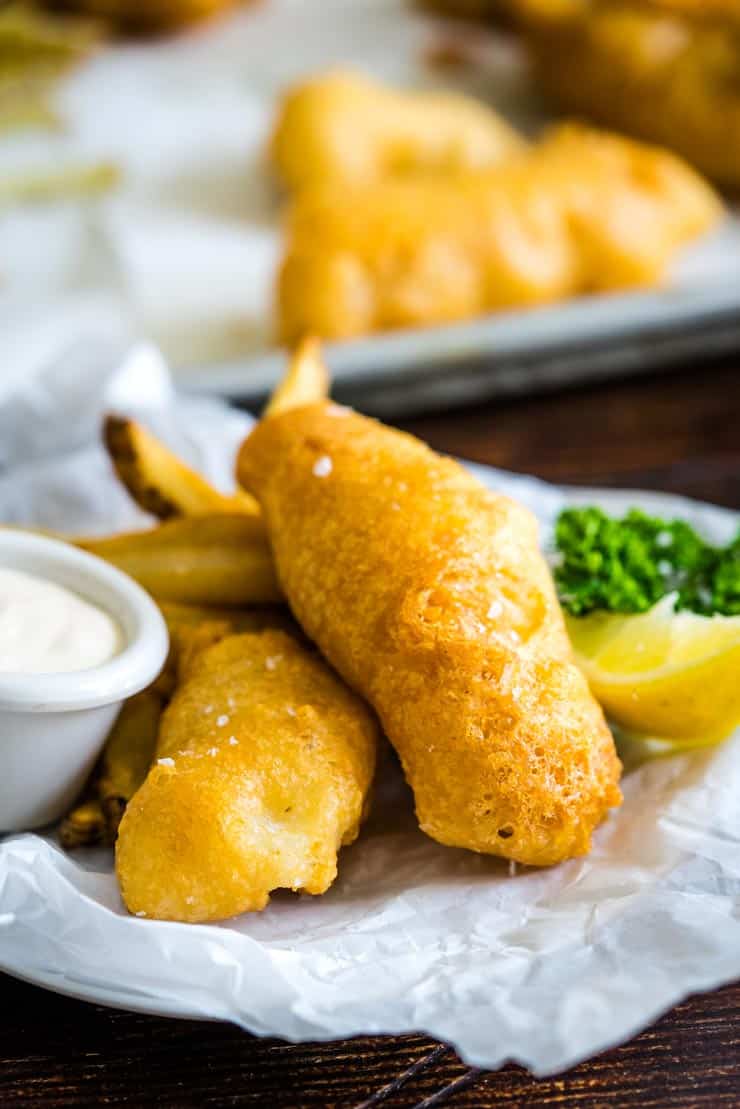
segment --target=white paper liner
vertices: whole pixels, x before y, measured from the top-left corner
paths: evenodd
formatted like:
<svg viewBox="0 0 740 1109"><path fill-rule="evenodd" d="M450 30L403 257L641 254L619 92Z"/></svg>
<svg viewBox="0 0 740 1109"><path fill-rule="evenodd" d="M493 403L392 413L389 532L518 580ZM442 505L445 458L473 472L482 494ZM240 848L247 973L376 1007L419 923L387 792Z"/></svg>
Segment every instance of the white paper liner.
<svg viewBox="0 0 740 1109"><path fill-rule="evenodd" d="M717 749L654 762L625 778L625 805L597 832L591 855L547 871L510 872L507 863L440 846L417 830L409 792L390 752L384 758L371 819L356 844L342 852L338 882L319 899L279 892L265 911L218 926L190 926L136 919L123 909L107 850L62 854L51 837L26 834L0 840L0 969L65 993L147 1012L231 1020L251 1031L296 1040L328 1039L362 1033L426 1031L453 1044L467 1062L491 1068L513 1058L539 1075L558 1071L632 1035L689 993L718 986L740 975L740 734ZM219 404L175 401L163 362L153 348L139 347L118 367L111 354L90 367L84 407L54 386L63 353L49 363L37 364L25 384L8 390L0 410L0 444L16 442L0 475L0 519L100 531L142 521L115 482L100 447L86 437L109 406L136 412L220 483L227 486L235 447L249 420ZM667 495L592 491L567 492L529 478L473 467L484 480L530 504L547 526L567 499L596 502L616 512L635 503L667 516L682 515L715 540L727 540L737 526L737 514ZM31 458L9 432L21 413L27 422Z"/></svg>

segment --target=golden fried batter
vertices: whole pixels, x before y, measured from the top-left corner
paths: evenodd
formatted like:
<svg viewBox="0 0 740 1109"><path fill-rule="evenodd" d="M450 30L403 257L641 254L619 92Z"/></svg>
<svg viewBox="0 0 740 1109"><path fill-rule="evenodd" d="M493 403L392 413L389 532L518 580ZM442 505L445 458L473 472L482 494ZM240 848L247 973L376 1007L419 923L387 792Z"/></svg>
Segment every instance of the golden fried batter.
<svg viewBox="0 0 740 1109"><path fill-rule="evenodd" d="M602 714L573 658L551 578L538 546L536 520L526 509L488 490L455 462L438 456L419 441L329 403L295 410L262 422L241 447L238 476L262 503L282 585L297 619L342 676L372 704L399 755L414 793L421 828L438 841L535 865L553 864L588 850L592 830L619 800L620 764Z"/></svg>
<svg viewBox="0 0 740 1109"><path fill-rule="evenodd" d="M696 20L727 20L737 22L740 18L740 3L736 0L648 0L647 4L642 0L639 6L644 7L651 7L687 15ZM631 0L635 5L639 0Z"/></svg>
<svg viewBox="0 0 740 1109"><path fill-rule="evenodd" d="M536 74L544 90L564 111L585 115L601 123L665 145L679 152L709 177L730 188L740 187L740 5L692 0L667 0L661 5L615 0L605 3L584 3L580 0L562 0L553 11L540 10L542 0L528 0L533 6L525 26Z"/></svg>
<svg viewBox="0 0 740 1109"><path fill-rule="evenodd" d="M309 333L341 339L381 330L462 319L504 308L540 304L580 293L652 285L661 281L678 248L712 226L721 209L713 190L692 170L670 153L586 128L567 126L558 128L529 153L493 170L464 174L452 181L393 182L354 190L326 188L307 192L295 204L289 222L286 253L279 278L278 301L282 338L290 343Z"/></svg>
<svg viewBox="0 0 740 1109"><path fill-rule="evenodd" d="M145 782L128 805L120 827L116 853L116 867L124 901L131 912L156 918L195 922L217 920L266 906L271 891L281 887L316 894L326 891L336 877L339 846L355 840L365 810L375 762L377 727L369 711L328 669L321 659L284 632L270 630L231 636L193 656L163 720L154 763Z"/></svg>
<svg viewBox="0 0 740 1109"><path fill-rule="evenodd" d="M352 71L334 71L294 87L285 97L278 116L271 151L275 169L287 187L294 190L325 184L373 184L390 176L404 176L426 172L453 173L498 163L524 148L524 140L497 113L476 100L450 92L399 92Z"/></svg>

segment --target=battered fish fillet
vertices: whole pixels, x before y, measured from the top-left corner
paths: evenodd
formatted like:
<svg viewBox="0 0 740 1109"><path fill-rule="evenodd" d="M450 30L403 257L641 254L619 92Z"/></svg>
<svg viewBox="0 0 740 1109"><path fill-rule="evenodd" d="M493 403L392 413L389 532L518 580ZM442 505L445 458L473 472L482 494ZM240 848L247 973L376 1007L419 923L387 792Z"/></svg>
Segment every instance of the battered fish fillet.
<svg viewBox="0 0 740 1109"><path fill-rule="evenodd" d="M380 330L464 319L498 309L539 304L580 293L652 285L661 282L678 248L714 225L722 209L714 192L694 171L670 153L601 132L571 125L556 129L530 152L495 169L462 175L452 181L413 181L346 190L324 188L299 197L288 220L286 251L277 287L281 337L291 343L307 333L342 339Z"/></svg>
<svg viewBox="0 0 740 1109"><path fill-rule="evenodd" d="M326 891L336 877L338 849L356 838L367 802L375 761L378 728L368 709L332 674L320 659L282 631L271 630L228 637L194 656L163 718L154 763L145 782L126 807L116 847L116 868L124 902L131 913L155 918L192 922L214 921L266 906L271 890L285 888L317 894Z"/></svg>
<svg viewBox="0 0 740 1109"><path fill-rule="evenodd" d="M573 657L549 572L538 547L537 524L530 512L505 497L490 492L453 460L442 458L415 439L329 403L295 410L262 422L243 444L238 463L239 478L261 501L283 588L297 619L340 674L374 707L413 788L420 827L438 841L535 865L553 864L589 850L591 831L620 800L620 766L608 727Z"/></svg>
<svg viewBox="0 0 740 1109"><path fill-rule="evenodd" d="M450 92L410 92L394 90L352 71L335 71L295 86L284 98L273 135L271 151L275 171L291 191L332 182L336 184L373 184L390 176L406 176L425 172L452 173L496 164L524 148L524 139L494 111L474 99Z"/></svg>
<svg viewBox="0 0 740 1109"><path fill-rule="evenodd" d="M740 185L740 5L691 1L666 0L662 6L632 2L585 3L580 0L563 0L553 12L539 10L539 0L526 21L527 39L537 77L544 91L562 109L672 148L721 185L736 190Z"/></svg>
<svg viewBox="0 0 740 1109"><path fill-rule="evenodd" d="M642 0L641 6L653 7L675 13L685 14L696 20L717 19L728 20L736 22L740 19L740 3L736 0L648 0L647 4ZM634 4L639 0L633 0Z"/></svg>

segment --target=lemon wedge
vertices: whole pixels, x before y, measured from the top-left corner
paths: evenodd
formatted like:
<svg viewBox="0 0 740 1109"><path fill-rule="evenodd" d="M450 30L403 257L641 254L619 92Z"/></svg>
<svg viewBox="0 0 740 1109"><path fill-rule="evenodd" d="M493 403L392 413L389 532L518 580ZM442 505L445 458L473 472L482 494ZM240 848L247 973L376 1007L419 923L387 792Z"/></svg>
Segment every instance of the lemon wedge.
<svg viewBox="0 0 740 1109"><path fill-rule="evenodd" d="M580 618L565 616L577 659L598 701L615 722L632 733L660 737L688 747L709 744L725 739L740 723L740 616L700 616L690 612L674 612L675 594L668 595L645 614L627 615L599 612Z"/></svg>

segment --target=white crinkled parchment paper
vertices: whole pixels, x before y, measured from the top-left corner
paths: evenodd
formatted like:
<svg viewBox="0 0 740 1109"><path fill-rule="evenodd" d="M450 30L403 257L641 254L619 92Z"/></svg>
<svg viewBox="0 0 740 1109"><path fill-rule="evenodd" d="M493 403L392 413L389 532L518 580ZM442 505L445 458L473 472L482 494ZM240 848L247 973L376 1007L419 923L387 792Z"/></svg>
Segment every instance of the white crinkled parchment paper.
<svg viewBox="0 0 740 1109"><path fill-rule="evenodd" d="M440 846L417 830L410 795L390 754L381 768L373 813L358 842L341 853L339 879L323 898L278 893L265 911L218 926L189 926L130 918L120 901L109 851L61 853L52 836L22 835L0 839L0 968L62 992L148 1012L229 1019L256 1033L306 1040L362 1033L424 1030L453 1044L467 1061L488 1068L513 1058L540 1075L559 1070L632 1035L689 992L712 988L740 975L740 735L714 750L654 762L625 778L625 803L596 834L592 854L548 871L512 873L503 862ZM175 401L163 363L154 348L135 348L119 367L112 349L88 356L84 389L62 394L56 385L65 371L63 353L48 364L26 346L27 363L38 362L22 387L7 388L0 404L0 518L75 529L119 527L138 519L111 475L94 435L102 409L110 406L138 412L216 480L227 483L233 449L248 425L246 418L219 405ZM684 515L712 537L726 539L738 524L735 514L667 496L592 492L572 496L619 509L638 502L659 513ZM526 478L478 469L484 480L526 501L547 524L567 497L563 492Z"/></svg>

